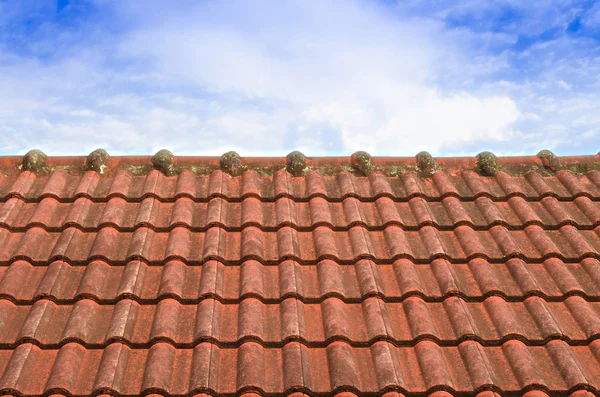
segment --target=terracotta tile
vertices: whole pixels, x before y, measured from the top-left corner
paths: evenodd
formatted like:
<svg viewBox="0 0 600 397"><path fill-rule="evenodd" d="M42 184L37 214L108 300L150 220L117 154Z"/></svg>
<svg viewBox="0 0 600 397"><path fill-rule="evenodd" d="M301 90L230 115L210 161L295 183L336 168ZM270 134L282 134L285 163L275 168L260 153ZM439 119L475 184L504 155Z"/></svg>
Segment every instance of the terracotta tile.
<svg viewBox="0 0 600 397"><path fill-rule="evenodd" d="M195 304L185 304L168 297L151 304L141 304L133 300L123 299L114 304L100 304L88 299L79 300L72 304L57 304L44 298L31 305L18 305L5 300L0 306L0 311L9 322L3 326L0 345L15 346L24 341L30 341L44 347L58 346L73 341L91 347L105 346L115 339L133 346L148 346L161 339L182 347L192 345L204 340L210 340L232 348L244 340L255 340L270 346L280 346L291 340L300 340L304 343L323 346L334 340L344 340L360 346L384 339L399 346L412 345L413 341L428 338L447 346L457 340L471 339L496 346L508 340L524 340L533 345L545 344L549 339L561 339L580 344L600 336L600 325L594 316L600 309L597 302L590 303L579 297L569 297L563 302L548 302L534 295L523 302L506 302L503 298L492 296L481 302L470 302L458 297L449 297L440 302L428 302L419 297L409 297L401 302L386 302L383 298L369 297L359 303L347 303L336 297L325 298L321 303L304 303L294 298L288 298L279 303L265 303L253 297L246 297L238 303L224 303L207 297Z"/></svg>
<svg viewBox="0 0 600 397"><path fill-rule="evenodd" d="M511 229L523 229L529 225L537 225L544 228L555 228L569 224L581 229L600 225L600 214L588 197L577 197L574 202L559 201L553 197L544 197L541 202L526 201L521 197L512 197L506 202L494 202L486 197L479 197L474 201L461 201L454 197L446 197L438 201L429 202L421 197L414 197L407 201L394 201L388 197L382 197L373 202L362 202L353 197L348 197L339 202L328 202L324 197L315 197L306 202L295 202L285 196L273 202L261 202L257 197L246 197L240 203L215 196L207 201L195 202L187 196L177 198L174 202L162 202L154 197L146 197L140 202L128 202L124 197L111 197L107 202L98 202L86 197L75 198L73 202L59 202L55 197L47 197L38 202L25 202L17 197L0 204L0 225L16 232L35 226L58 232L72 226L90 232L109 226L122 231L130 231L135 228L148 227L156 231L167 231L180 225L195 231L205 231L213 225L233 231L254 225L262 230L276 230L288 225L302 232L318 226L347 230L358 224L370 230L380 230L390 225L397 225L411 231L428 225L447 230L463 225L479 229L488 229L495 225L502 225Z"/></svg>
<svg viewBox="0 0 600 397"><path fill-rule="evenodd" d="M24 397L38 395L240 395L251 397L262 395L412 396L587 395L600 392L600 177L598 170L576 175L564 168L548 175L527 169L517 174L504 170L489 178L476 173L474 159L440 159L441 170L426 178L408 170L389 177L376 167L367 178L343 169L334 172L313 168L297 178L285 172L285 160L269 174L250 168L233 177L218 168L219 159L203 160L211 170L203 175L186 168L169 177L156 170L135 174L126 169L133 158L123 157L102 176L94 171L69 171L68 161L55 171L39 175L2 168L0 188L0 391ZM499 160L507 164L542 164L537 157ZM374 165L398 161L415 168L415 159L374 160ZM560 158L566 164L575 164L582 159ZM318 165L324 159L308 159Z"/></svg>

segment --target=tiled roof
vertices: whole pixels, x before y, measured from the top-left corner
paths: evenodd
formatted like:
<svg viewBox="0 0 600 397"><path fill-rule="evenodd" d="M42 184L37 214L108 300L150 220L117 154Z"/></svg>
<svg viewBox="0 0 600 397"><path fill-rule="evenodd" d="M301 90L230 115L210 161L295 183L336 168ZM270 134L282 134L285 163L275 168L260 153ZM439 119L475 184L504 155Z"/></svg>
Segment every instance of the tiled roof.
<svg viewBox="0 0 600 397"><path fill-rule="evenodd" d="M139 394L235 396L241 394L271 396L430 396L555 395L600 393L600 155L560 158L546 151L532 157L498 158L486 152L476 157L435 159L423 152L413 158L376 158L361 151L350 158L306 158L298 152L284 158L242 158L231 152L221 158L175 157L163 150L155 157L110 157L100 150L87 157L48 157L37 151L22 157L0 157L0 392L17 396Z"/></svg>

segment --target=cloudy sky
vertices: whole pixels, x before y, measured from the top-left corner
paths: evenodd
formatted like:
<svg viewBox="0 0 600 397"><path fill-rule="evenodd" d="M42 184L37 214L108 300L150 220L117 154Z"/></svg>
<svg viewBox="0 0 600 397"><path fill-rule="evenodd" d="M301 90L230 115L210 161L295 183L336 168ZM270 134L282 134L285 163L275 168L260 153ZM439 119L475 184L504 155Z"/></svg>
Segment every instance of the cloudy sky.
<svg viewBox="0 0 600 397"><path fill-rule="evenodd" d="M534 154L545 147L560 155L597 153L600 148L600 2L557 0L426 0L177 0L0 0L0 154L21 154L34 147L51 154L84 154L102 146L112 154L150 154L163 147L176 153L218 155L233 149L244 155L283 155L296 148L310 155L346 155L361 149L376 155L409 156L426 149L434 155L473 155L484 149L501 154Z"/></svg>

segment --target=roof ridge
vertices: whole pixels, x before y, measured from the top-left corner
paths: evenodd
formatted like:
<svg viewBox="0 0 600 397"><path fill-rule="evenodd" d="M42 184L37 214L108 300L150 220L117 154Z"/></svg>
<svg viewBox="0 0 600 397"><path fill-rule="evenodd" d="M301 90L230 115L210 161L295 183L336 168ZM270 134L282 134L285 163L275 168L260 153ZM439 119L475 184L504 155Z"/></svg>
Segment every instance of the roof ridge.
<svg viewBox="0 0 600 397"><path fill-rule="evenodd" d="M15 175L22 171L28 171L42 174L61 169L76 173L95 171L101 174L110 174L123 169L130 170L137 174L150 172L155 169L168 176L174 175L188 169L198 174L206 174L218 169L232 176L238 176L250 169L269 176L283 169L295 177L302 176L311 169L315 169L324 174L333 174L345 171L366 177L373 172L381 172L387 175L395 175L407 171L413 171L423 177L429 177L441 170L452 171L472 170L484 176L493 176L502 171L512 175L533 171L550 174L563 169L579 174L592 170L600 170L600 154L569 156L557 156L549 150L543 150L534 156L497 156L490 152L482 152L475 156L453 157L434 157L427 152L421 152L412 157L372 156L362 150L350 156L326 156L308 157L297 151L292 152L285 157L242 157L235 152L228 152L220 156L175 156L168 150L162 149L153 156L146 155L124 156L111 156L103 149L98 149L86 156L48 156L39 150L32 150L23 156L0 156L0 170L5 175Z"/></svg>

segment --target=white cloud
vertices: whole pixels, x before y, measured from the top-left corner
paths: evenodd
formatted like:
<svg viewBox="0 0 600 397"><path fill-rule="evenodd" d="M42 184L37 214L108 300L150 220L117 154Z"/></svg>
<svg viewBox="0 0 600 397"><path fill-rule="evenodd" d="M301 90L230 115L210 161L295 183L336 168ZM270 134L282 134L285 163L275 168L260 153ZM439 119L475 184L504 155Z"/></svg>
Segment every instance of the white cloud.
<svg viewBox="0 0 600 397"><path fill-rule="evenodd" d="M346 146L350 150L368 149L373 152L399 152L411 154L424 150L439 154L449 150L459 150L462 144L480 141L509 141L513 134L510 125L518 119L520 114L513 101L504 97L478 98L472 95L463 93L444 98L437 92L423 88L412 95L399 98L376 111L366 111L361 104L345 107L337 103L312 108L310 114L312 122L328 122L339 128Z"/></svg>
<svg viewBox="0 0 600 397"><path fill-rule="evenodd" d="M559 87L562 93L577 90L572 81L560 74L525 83L491 78L495 74L510 71L512 53L475 52L471 44L496 45L515 41L514 33L489 32L476 35L466 29L448 29L439 19L404 15L370 2L355 0L330 0L315 2L240 0L209 2L184 1L174 8L157 1L125 2L94 0L114 18L114 26L105 26L107 18L90 19L85 29L93 34L82 36L76 27L57 38L43 36L36 45L46 55L51 47L58 50L46 57L8 52L0 63L0 148L6 153L23 152L34 146L55 154L88 152L102 145L112 153L148 153L166 146L177 153L218 154L235 148L243 155L283 154L297 148L311 154L348 154L355 150L369 150L374 154L411 155L422 149L446 155L494 147L507 154L539 143L540 128L547 124L552 132L545 141L556 146L568 138L564 119L579 120L589 139L596 139L588 123L595 121L575 109L560 117L566 103L539 87ZM450 9L447 14L467 11Z"/></svg>

